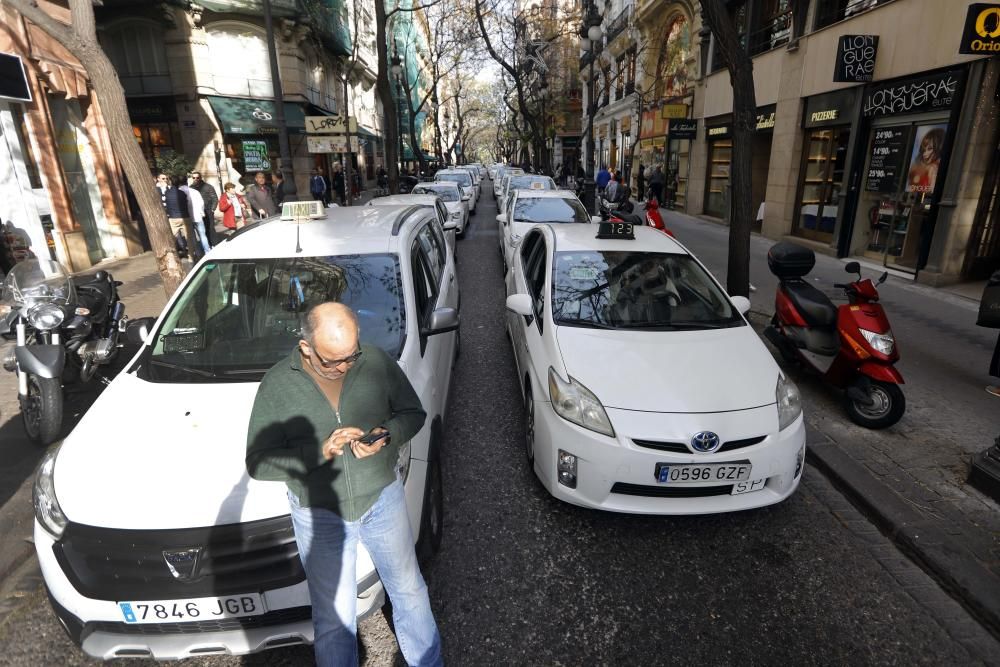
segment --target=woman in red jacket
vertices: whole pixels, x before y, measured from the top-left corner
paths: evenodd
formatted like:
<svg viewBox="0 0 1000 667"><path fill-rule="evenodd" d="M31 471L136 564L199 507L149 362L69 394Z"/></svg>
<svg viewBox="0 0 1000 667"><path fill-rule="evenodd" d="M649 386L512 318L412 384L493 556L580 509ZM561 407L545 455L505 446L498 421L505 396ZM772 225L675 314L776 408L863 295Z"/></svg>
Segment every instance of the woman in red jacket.
<svg viewBox="0 0 1000 667"><path fill-rule="evenodd" d="M250 209L242 195L237 193L235 184L229 182L224 185L224 195L220 198L218 208L223 214L223 223L226 228L231 229L238 229L244 226L248 213Z"/></svg>

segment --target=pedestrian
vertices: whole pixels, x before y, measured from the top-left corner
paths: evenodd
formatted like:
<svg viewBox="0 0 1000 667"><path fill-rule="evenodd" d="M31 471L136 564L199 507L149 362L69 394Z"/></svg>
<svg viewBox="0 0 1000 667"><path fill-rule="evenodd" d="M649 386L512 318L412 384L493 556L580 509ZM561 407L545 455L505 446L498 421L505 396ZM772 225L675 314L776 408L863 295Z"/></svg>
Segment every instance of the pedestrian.
<svg viewBox="0 0 1000 667"><path fill-rule="evenodd" d="M377 188L377 196L380 196L388 194L388 173L383 165L380 164L376 172Z"/></svg>
<svg viewBox="0 0 1000 667"><path fill-rule="evenodd" d="M273 192L273 197L275 205L278 211L280 211L283 205L285 198L285 184L283 174L279 171L272 172L272 181L274 185Z"/></svg>
<svg viewBox="0 0 1000 667"><path fill-rule="evenodd" d="M191 245L193 241L193 230L191 226L190 213L186 195L178 187L180 180L175 176L169 177L161 173L158 177L158 187L161 192L161 200L164 206L178 253L182 257L187 257L190 251L193 255L193 249Z"/></svg>
<svg viewBox="0 0 1000 667"><path fill-rule="evenodd" d="M242 228L251 217L252 215L246 201L242 195L237 193L235 183L228 182L224 186L224 194L220 199L218 206L219 210L223 213L223 225L228 229L233 230Z"/></svg>
<svg viewBox="0 0 1000 667"><path fill-rule="evenodd" d="M394 628L403 657L409 665L442 665L439 633L430 607L428 591L419 569L401 481L397 470L400 448L418 432L427 417L418 397L399 364L376 345L360 344L356 313L342 303L326 302L312 307L302 323L302 338L295 349L267 372L258 388L250 418L247 437L246 468L252 479L285 482L299 556L304 568L312 605L315 660L320 667L358 664L356 611L357 589L355 569L359 541L369 553L392 604ZM369 444L359 441L368 433L386 436Z"/></svg>
<svg viewBox="0 0 1000 667"><path fill-rule="evenodd" d="M205 218L204 201L199 191L187 184L182 184L180 188L187 198L189 209L189 215L192 222L192 227L197 239L196 249L200 248L199 257L208 253L211 248L208 240L204 222Z"/></svg>
<svg viewBox="0 0 1000 667"><path fill-rule="evenodd" d="M649 179L649 190L652 197L656 199L658 203L662 203L663 188L665 180L661 165L656 165Z"/></svg>
<svg viewBox="0 0 1000 667"><path fill-rule="evenodd" d="M637 180L637 193L640 198L645 198L645 179L644 168L640 160L638 167Z"/></svg>
<svg viewBox="0 0 1000 667"><path fill-rule="evenodd" d="M602 164L599 171L595 176L595 182L599 194L603 193L604 188L605 188L610 180L611 175L606 166Z"/></svg>
<svg viewBox="0 0 1000 667"><path fill-rule="evenodd" d="M332 183L332 187L338 201L341 206L346 206L346 198L345 177L342 165L338 162L334 164L333 174L331 178Z"/></svg>
<svg viewBox="0 0 1000 667"><path fill-rule="evenodd" d="M679 185L678 177L676 171L671 171L666 181L667 195L666 193L667 204L668 208L672 210L675 209L677 192Z"/></svg>
<svg viewBox="0 0 1000 667"><path fill-rule="evenodd" d="M605 187L604 198L611 202L615 202L617 196L619 184L616 175L612 174L609 181Z"/></svg>
<svg viewBox="0 0 1000 667"><path fill-rule="evenodd" d="M990 277L984 290L980 305L977 325L989 328L1000 329L1000 269ZM989 368L989 375L996 378L1000 379L1000 332L998 337ZM986 386L986 391L995 396L1000 397L1000 384Z"/></svg>
<svg viewBox="0 0 1000 667"><path fill-rule="evenodd" d="M327 195L328 189L328 184L323 174L323 170L320 166L312 170L310 181L310 194L314 200L322 201L325 207L329 205L329 199Z"/></svg>
<svg viewBox="0 0 1000 667"><path fill-rule="evenodd" d="M272 192L266 181L266 175L262 172L256 172L254 179L254 183L247 188L245 198L252 210L254 215L260 219L263 219L275 215L277 211Z"/></svg>
<svg viewBox="0 0 1000 667"><path fill-rule="evenodd" d="M204 214L203 219L209 245L214 247L219 241L215 229L215 221L219 198L215 188L210 184L204 181L200 172L195 171L191 175L192 179L191 188L197 190L201 196L204 203Z"/></svg>

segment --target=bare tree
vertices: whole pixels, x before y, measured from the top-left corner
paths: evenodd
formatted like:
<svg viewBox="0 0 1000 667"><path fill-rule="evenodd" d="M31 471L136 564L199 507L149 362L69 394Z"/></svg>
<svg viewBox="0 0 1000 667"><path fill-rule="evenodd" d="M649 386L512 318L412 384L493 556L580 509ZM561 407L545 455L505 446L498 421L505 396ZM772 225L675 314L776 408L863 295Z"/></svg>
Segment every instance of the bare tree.
<svg viewBox="0 0 1000 667"><path fill-rule="evenodd" d="M87 73L107 128L114 153L131 185L146 224L159 272L167 295L172 295L183 279L185 271L178 255L163 206L152 185L149 167L134 136L124 94L117 72L98 42L92 0L69 0L71 22L68 26L51 17L32 0L0 0L37 26L68 50L79 62Z"/></svg>

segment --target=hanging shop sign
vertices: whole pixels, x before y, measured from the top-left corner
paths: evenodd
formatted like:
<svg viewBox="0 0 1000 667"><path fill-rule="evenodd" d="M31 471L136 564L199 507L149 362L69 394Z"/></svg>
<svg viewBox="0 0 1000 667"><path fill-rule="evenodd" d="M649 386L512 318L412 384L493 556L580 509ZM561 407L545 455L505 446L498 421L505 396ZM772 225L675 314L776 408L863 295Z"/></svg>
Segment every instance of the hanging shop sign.
<svg viewBox="0 0 1000 667"><path fill-rule="evenodd" d="M0 99L28 102L32 99L22 60L19 56L0 52Z"/></svg>
<svg viewBox="0 0 1000 667"><path fill-rule="evenodd" d="M865 91L862 106L862 115L869 117L947 110L958 100L961 86L964 76L964 70L952 70L924 75L869 86Z"/></svg>
<svg viewBox="0 0 1000 667"><path fill-rule="evenodd" d="M640 138L651 138L657 136L661 137L667 133L667 120L662 118L656 109L648 110L642 112L640 123Z"/></svg>
<svg viewBox="0 0 1000 667"><path fill-rule="evenodd" d="M893 193L898 192L899 184L906 155L906 144L908 136L909 125L882 127L874 129L865 188L868 192Z"/></svg>
<svg viewBox="0 0 1000 667"><path fill-rule="evenodd" d="M696 139L697 133L697 119L671 119L669 122L669 129L668 131L670 139L683 139L692 140Z"/></svg>
<svg viewBox="0 0 1000 667"><path fill-rule="evenodd" d="M711 141L729 139L732 137L732 127L728 124L723 125L717 125L709 127L706 127L706 140Z"/></svg>
<svg viewBox="0 0 1000 667"><path fill-rule="evenodd" d="M879 36L875 35L843 35L839 37L833 82L869 82L873 79Z"/></svg>
<svg viewBox="0 0 1000 667"><path fill-rule="evenodd" d="M849 88L810 97L806 101L803 127L808 129L818 127L837 125L847 125L851 123L857 88Z"/></svg>
<svg viewBox="0 0 1000 667"><path fill-rule="evenodd" d="M688 108L686 104L666 104L661 107L661 118L670 120L687 118L688 114Z"/></svg>
<svg viewBox="0 0 1000 667"><path fill-rule="evenodd" d="M357 119L349 116L347 124L343 116L305 116L305 129L308 134L345 134L348 126L351 133L358 133Z"/></svg>
<svg viewBox="0 0 1000 667"><path fill-rule="evenodd" d="M975 3L968 7L966 20L959 48L959 53L977 55L992 55L1000 53L1000 5L993 3Z"/></svg>
<svg viewBox="0 0 1000 667"><path fill-rule="evenodd" d="M244 164L244 171L248 172L263 171L268 171L272 168L268 155L268 151L267 142L254 140L242 141Z"/></svg>
<svg viewBox="0 0 1000 667"><path fill-rule="evenodd" d="M758 131L773 131L775 124L776 105L769 105L767 106L758 108L757 111L755 130Z"/></svg>
<svg viewBox="0 0 1000 667"><path fill-rule="evenodd" d="M309 153L338 153L357 152L357 142L353 141L351 147L352 151L348 151L347 141L346 136L307 136L307 149Z"/></svg>

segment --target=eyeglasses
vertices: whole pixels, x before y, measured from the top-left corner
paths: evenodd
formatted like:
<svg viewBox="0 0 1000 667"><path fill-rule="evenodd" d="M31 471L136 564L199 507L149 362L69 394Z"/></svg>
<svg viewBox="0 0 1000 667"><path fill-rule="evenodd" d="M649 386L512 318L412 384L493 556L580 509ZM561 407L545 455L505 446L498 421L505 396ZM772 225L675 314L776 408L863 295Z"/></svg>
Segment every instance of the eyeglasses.
<svg viewBox="0 0 1000 667"><path fill-rule="evenodd" d="M158 181L167 181L168 179L167 177L163 176L157 178Z"/></svg>
<svg viewBox="0 0 1000 667"><path fill-rule="evenodd" d="M311 353L319 362L322 367L326 369L332 369L343 364L351 364L357 361L362 356L362 350L359 348L356 352L349 356L341 359L333 360L325 360L311 345L310 347Z"/></svg>

